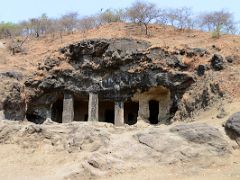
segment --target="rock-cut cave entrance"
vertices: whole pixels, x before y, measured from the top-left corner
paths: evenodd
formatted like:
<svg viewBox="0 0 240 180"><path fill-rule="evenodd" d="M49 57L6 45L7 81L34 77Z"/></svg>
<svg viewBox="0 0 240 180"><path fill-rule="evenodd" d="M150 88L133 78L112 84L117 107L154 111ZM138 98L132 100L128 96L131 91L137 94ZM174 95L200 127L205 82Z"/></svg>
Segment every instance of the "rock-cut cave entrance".
<svg viewBox="0 0 240 180"><path fill-rule="evenodd" d="M128 101L130 102L125 102L124 105L124 115L125 123L129 125L133 125L137 123L138 112L139 108L139 104L138 102Z"/></svg>
<svg viewBox="0 0 240 180"><path fill-rule="evenodd" d="M159 101L154 100L150 100L149 103L149 114L150 112L149 117L149 122L152 124L158 124L159 120L158 121L159 111Z"/></svg>
<svg viewBox="0 0 240 180"><path fill-rule="evenodd" d="M53 105L52 108L52 112L51 117L54 122L62 123L62 119L63 107L63 97L59 98Z"/></svg>
<svg viewBox="0 0 240 180"><path fill-rule="evenodd" d="M78 97L74 98L74 121L88 121L88 97L84 98L83 97L79 98Z"/></svg>
<svg viewBox="0 0 240 180"><path fill-rule="evenodd" d="M114 125L114 102L112 101L100 101L99 104L99 121L102 122L113 123Z"/></svg>

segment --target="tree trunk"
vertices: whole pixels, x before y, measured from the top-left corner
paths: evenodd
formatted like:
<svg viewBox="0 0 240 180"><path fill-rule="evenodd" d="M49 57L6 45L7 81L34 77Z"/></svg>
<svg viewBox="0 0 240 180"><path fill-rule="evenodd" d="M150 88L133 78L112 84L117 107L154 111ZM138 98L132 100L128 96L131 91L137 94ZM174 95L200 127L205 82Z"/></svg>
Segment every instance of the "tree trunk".
<svg viewBox="0 0 240 180"><path fill-rule="evenodd" d="M148 25L146 24L144 24L145 28L145 35L148 35Z"/></svg>

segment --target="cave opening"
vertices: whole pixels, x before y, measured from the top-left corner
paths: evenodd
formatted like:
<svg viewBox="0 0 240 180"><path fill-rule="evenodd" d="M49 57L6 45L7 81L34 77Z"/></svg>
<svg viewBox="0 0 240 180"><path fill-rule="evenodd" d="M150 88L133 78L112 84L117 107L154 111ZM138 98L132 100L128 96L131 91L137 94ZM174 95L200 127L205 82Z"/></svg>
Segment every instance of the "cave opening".
<svg viewBox="0 0 240 180"><path fill-rule="evenodd" d="M105 122L114 124L114 114L115 116L114 109L114 102L112 101L100 101L99 104L99 121L101 122Z"/></svg>
<svg viewBox="0 0 240 180"><path fill-rule="evenodd" d="M124 115L125 123L129 125L133 125L137 123L138 112L139 108L139 104L138 102L128 101L130 102L125 102L124 105Z"/></svg>
<svg viewBox="0 0 240 180"><path fill-rule="evenodd" d="M53 104L52 109L52 113L51 115L52 121L59 123L62 123L62 119L63 107L63 98L60 98Z"/></svg>
<svg viewBox="0 0 240 180"><path fill-rule="evenodd" d="M105 111L105 122L110 123L114 123L114 110L109 110L111 109Z"/></svg>
<svg viewBox="0 0 240 180"><path fill-rule="evenodd" d="M159 120L158 121L159 111L159 101L154 100L150 100L149 103L149 114L150 112L149 116L149 120L150 124L158 124Z"/></svg>
<svg viewBox="0 0 240 180"><path fill-rule="evenodd" d="M74 121L88 121L88 98L75 98L74 101Z"/></svg>
<svg viewBox="0 0 240 180"><path fill-rule="evenodd" d="M36 114L32 114L28 113L26 115L26 119L31 122L38 124L42 124L44 122L45 118L43 118L43 117Z"/></svg>

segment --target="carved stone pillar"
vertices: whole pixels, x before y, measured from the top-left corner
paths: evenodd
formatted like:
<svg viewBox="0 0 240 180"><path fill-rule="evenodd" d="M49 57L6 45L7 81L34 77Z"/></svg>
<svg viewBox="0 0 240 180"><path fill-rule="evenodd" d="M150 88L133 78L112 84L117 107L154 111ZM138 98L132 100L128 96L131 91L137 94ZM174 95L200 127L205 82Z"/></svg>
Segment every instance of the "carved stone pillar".
<svg viewBox="0 0 240 180"><path fill-rule="evenodd" d="M168 93L163 96L161 96L161 98L159 102L159 113L158 120L159 118L159 123L164 124L168 123L167 122L167 120L169 117L170 111L169 113L171 102L170 93Z"/></svg>
<svg viewBox="0 0 240 180"><path fill-rule="evenodd" d="M117 126L123 126L124 124L124 102L115 102L115 111L114 124Z"/></svg>
<svg viewBox="0 0 240 180"><path fill-rule="evenodd" d="M139 107L138 116L138 120L143 120L147 122L148 122L149 118L149 113L150 115L149 108L149 102L146 100L139 99Z"/></svg>
<svg viewBox="0 0 240 180"><path fill-rule="evenodd" d="M62 122L65 123L69 123L73 121L74 119L74 100L72 95L70 94L64 94L63 107Z"/></svg>
<svg viewBox="0 0 240 180"><path fill-rule="evenodd" d="M88 121L99 121L99 106L98 108L99 104L98 95L99 94L89 93L89 98L88 113Z"/></svg>
<svg viewBox="0 0 240 180"><path fill-rule="evenodd" d="M46 120L48 121L52 121L52 105L50 105L50 106L46 113Z"/></svg>

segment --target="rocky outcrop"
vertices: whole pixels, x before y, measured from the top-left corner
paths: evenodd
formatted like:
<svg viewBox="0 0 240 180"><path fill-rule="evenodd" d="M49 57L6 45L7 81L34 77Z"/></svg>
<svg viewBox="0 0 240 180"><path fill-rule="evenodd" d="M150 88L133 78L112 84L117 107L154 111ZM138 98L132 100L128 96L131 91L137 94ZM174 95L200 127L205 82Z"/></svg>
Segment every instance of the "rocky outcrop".
<svg viewBox="0 0 240 180"><path fill-rule="evenodd" d="M217 84L209 82L198 82L197 81L198 85L195 85L188 90L185 94L184 96L178 104L178 109L175 115L174 120L178 120L185 121L189 119L190 118L194 118L200 110L204 110L210 107L216 103L221 99L223 98L223 93L219 87L219 84L215 83Z"/></svg>
<svg viewBox="0 0 240 180"><path fill-rule="evenodd" d="M211 60L211 64L212 68L216 71L219 71L223 69L224 67L224 61L222 56L218 54L214 54Z"/></svg>
<svg viewBox="0 0 240 180"><path fill-rule="evenodd" d="M228 135L231 139L236 140L236 141L240 147L240 112L236 112L238 113L233 114L227 121L224 126L225 128L225 130Z"/></svg>
<svg viewBox="0 0 240 180"><path fill-rule="evenodd" d="M172 132L177 134L185 139L190 143L198 144L202 144L209 145L209 149L213 149L213 152L217 152L218 155L224 154L230 150L227 147L227 142L223 140L223 137L217 128L211 127L210 125L206 124L187 124L189 125L183 124L185 125L178 125L170 129L170 132Z"/></svg>
<svg viewBox="0 0 240 180"><path fill-rule="evenodd" d="M0 77L4 77L16 79L16 80L21 81L23 78L23 74L21 72L13 71L7 71L1 72L0 70Z"/></svg>
<svg viewBox="0 0 240 180"><path fill-rule="evenodd" d="M45 76L41 78L37 78L33 77L26 81L25 84L31 92L28 96L28 110L27 115L41 120L46 118L46 109L62 94L66 92L79 96L88 96L89 92L97 93L100 98L115 101L126 101L131 99L135 93L148 91L152 87L162 86L170 90L172 102L171 112L169 117L173 116L177 108L177 103L189 86L194 82L191 73L185 72L187 65L183 64L179 58L173 54L161 48L151 48L148 42L129 39L113 39L109 40L103 39L95 39L93 40L85 40L60 49L63 58L50 57L46 59L45 63L39 66L39 70L44 71ZM68 68L61 68L65 64L68 63Z"/></svg>
<svg viewBox="0 0 240 180"><path fill-rule="evenodd" d="M162 87L169 91L170 96L170 106L166 122L169 123L174 116L174 120L184 120L192 116L194 112L200 109L204 109L222 97L223 93L218 83L211 80L210 73L224 69L224 65L223 56L214 54L211 59L210 53L206 49L198 48L194 48L176 49L173 51L158 47L151 47L149 42L131 39L91 39L72 44L62 48L45 59L44 63L39 64L37 72L25 82L26 90L25 89L26 96L27 110L26 115L27 119L36 123L42 123L46 120L48 110L58 99L62 99L64 93L71 94L76 97L88 97L88 93L96 93L100 99L112 101L121 101L123 102L131 100L136 94L148 92L151 88L158 87ZM201 58L210 59L208 64L202 64L192 68L190 64L181 61L185 58ZM197 76L192 72L195 68Z"/></svg>
<svg viewBox="0 0 240 180"><path fill-rule="evenodd" d="M23 125L11 122L1 122L0 127L0 143L2 147L6 144L19 146L27 152L38 153L44 150L44 153L51 154L65 152L71 154L75 154L78 160L74 161L74 165L78 167L74 173L80 177L88 175L91 176L107 176L110 174L119 173L125 170L136 168L140 168L146 166L173 164L180 162L181 164L193 162L203 159L205 164L208 164L205 159L228 156L231 152L231 147L225 139L223 134L218 129L206 124L187 124L168 127L164 126L155 127L151 126L144 128L134 127L114 128L111 124L74 123L59 125L53 123L41 125L29 124ZM67 177L73 174L66 174Z"/></svg>
<svg viewBox="0 0 240 180"><path fill-rule="evenodd" d="M24 100L23 94L24 88L21 84L17 83L13 83L10 89L11 89L10 93L3 101L3 103L4 115L6 119L17 120L22 120L25 118L26 108L26 104Z"/></svg>

